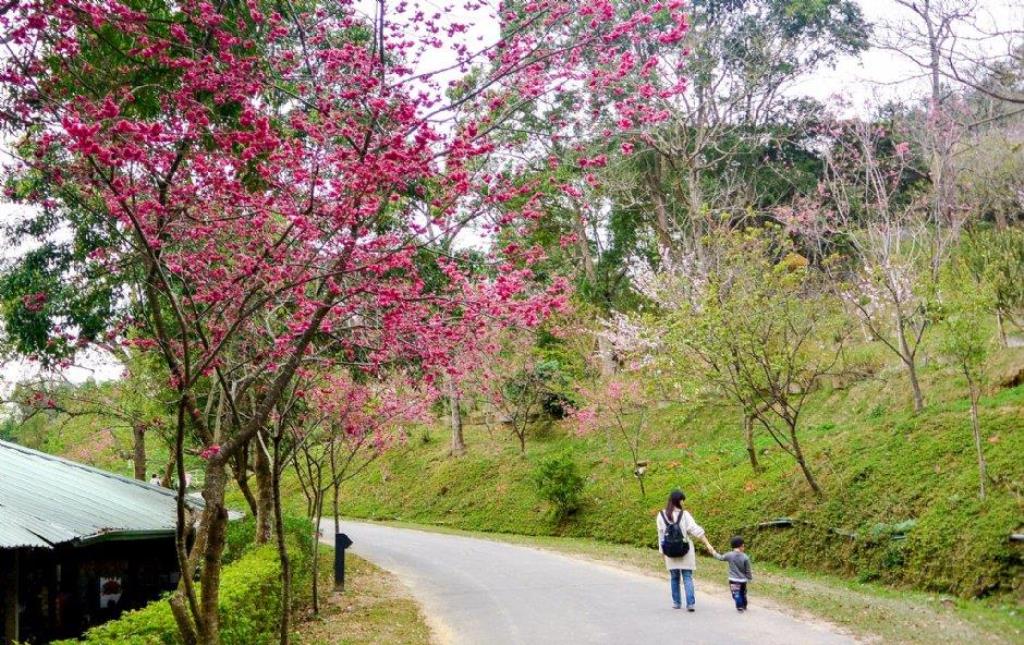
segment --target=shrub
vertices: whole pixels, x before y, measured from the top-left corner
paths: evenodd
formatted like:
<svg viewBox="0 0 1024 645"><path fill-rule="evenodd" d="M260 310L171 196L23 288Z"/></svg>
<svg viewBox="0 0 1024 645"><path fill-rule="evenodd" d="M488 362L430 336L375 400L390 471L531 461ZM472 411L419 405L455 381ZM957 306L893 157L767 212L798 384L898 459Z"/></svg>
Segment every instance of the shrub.
<svg viewBox="0 0 1024 645"><path fill-rule="evenodd" d="M241 520L230 522L228 526L225 539L226 543L223 559L225 565L232 563L248 553L255 545L254 541L255 531L255 519L250 516ZM289 552L294 558L297 554L292 552L297 549L302 561L307 561L311 559L314 546L314 533L312 523L305 517L293 515L285 515L283 519L284 531L289 543Z"/></svg>
<svg viewBox="0 0 1024 645"><path fill-rule="evenodd" d="M585 480L572 456L566 452L556 456L542 460L535 468L532 477L533 482L540 497L553 505L556 518L563 519L573 514L579 510L582 504L582 492L585 484Z"/></svg>
<svg viewBox="0 0 1024 645"><path fill-rule="evenodd" d="M280 567L275 545L269 544L247 549L246 553L224 569L221 580L220 596L221 638L224 644L254 644L276 642L280 607ZM174 644L182 642L168 603L164 600L157 600L141 609L127 612L118 619L90 629L80 641L63 641L67 645L74 643L143 645ZM292 589L302 587L309 572L309 550L289 537L295 574ZM312 544L311 536L307 534L307 546Z"/></svg>
<svg viewBox="0 0 1024 645"><path fill-rule="evenodd" d="M255 527L255 518L250 515L240 520L229 522L227 528L225 536L225 549L223 555L223 563L227 565L235 562L251 550L254 545Z"/></svg>

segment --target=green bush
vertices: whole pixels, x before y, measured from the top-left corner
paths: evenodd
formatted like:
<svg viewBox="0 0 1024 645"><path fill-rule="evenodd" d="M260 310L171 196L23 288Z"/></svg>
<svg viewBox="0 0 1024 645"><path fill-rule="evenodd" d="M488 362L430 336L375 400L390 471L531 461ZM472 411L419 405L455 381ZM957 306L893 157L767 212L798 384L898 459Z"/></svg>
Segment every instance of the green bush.
<svg viewBox="0 0 1024 645"><path fill-rule="evenodd" d="M572 456L567 453L563 453L543 460L536 466L532 475L532 480L540 497L553 505L556 518L563 519L577 512L582 504L582 492L585 484L585 480Z"/></svg>
<svg viewBox="0 0 1024 645"><path fill-rule="evenodd" d="M250 516L241 520L230 522L226 532L226 542L223 560L225 565L232 563L248 553L255 545L254 539L255 533L255 518ZM311 522L304 517L286 514L283 518L284 531L289 543L289 553L295 556L294 549L300 556L299 561L309 561L312 556L314 545L313 530Z"/></svg>
<svg viewBox="0 0 1024 645"><path fill-rule="evenodd" d="M256 547L244 547L241 529L234 536L234 548L246 550L244 554L225 567L221 577L220 600L221 637L224 644L255 644L276 642L281 599L280 590L280 566L275 544L269 544ZM118 619L90 629L80 641L63 641L69 645L73 643L147 645L182 643L169 604L164 600L158 600L141 609L127 612ZM310 532L304 530L305 545L289 536L291 561L293 565L293 590L303 589L308 580L312 540ZM285 529L298 529L298 521L292 521Z"/></svg>
<svg viewBox="0 0 1024 645"><path fill-rule="evenodd" d="M254 547L255 523L255 518L248 516L243 519L228 523L225 538L225 549L223 555L223 561L225 565L235 562L247 553Z"/></svg>
<svg viewBox="0 0 1024 645"><path fill-rule="evenodd" d="M284 531L287 540L292 570L293 583L292 588L293 599L298 602L301 598L300 594L304 587L303 582L307 581L311 573L312 560L316 550L316 541L313 523L305 517L290 515L285 515L283 519Z"/></svg>

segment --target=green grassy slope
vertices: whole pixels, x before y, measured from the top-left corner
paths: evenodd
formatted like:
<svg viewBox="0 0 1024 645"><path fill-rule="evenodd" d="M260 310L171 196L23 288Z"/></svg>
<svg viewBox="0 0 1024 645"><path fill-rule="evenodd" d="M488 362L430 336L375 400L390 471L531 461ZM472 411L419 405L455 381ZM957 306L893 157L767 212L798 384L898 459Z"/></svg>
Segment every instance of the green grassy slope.
<svg viewBox="0 0 1024 645"><path fill-rule="evenodd" d="M569 427L556 425L534 429L524 458L504 431L470 424L466 431L469 454L449 458L445 429L417 430L407 444L393 450L344 488L343 513L354 516L402 520L495 532L588 537L626 544L653 546L653 516L671 487L685 489L689 507L722 549L733 532L743 532L756 560L895 585L972 597L992 595L1018 603L1024 600L1024 544L1009 542L1009 533L1024 531L1024 387L1021 383L1024 349L998 351L989 362L991 385L981 403L985 448L993 481L986 501L977 498L977 473L963 383L935 365L922 368L928 407L919 415L912 414L904 374L862 348L867 355L854 358L874 374L843 388L816 391L804 420L801 440L825 493L820 501L812 496L795 463L762 434L757 440L765 472L756 475L748 464L736 411L714 404L695 409L671 404L652 412L641 457L649 461L646 498L641 498L626 450L603 435L576 438ZM14 431L18 442L130 475L130 439L108 419L89 417L48 420L38 416ZM556 524L528 478L538 460L568 450L587 474L586 505L576 516ZM150 471L159 471L166 462L166 450L155 437L149 444ZM790 529L755 529L755 524L782 516L800 520ZM287 496L296 513L305 510L295 482L289 478ZM201 465L192 457L188 468L201 474ZM829 529L857 536L852 540ZM238 509L246 506L235 494ZM906 539L890 539L902 531Z"/></svg>
<svg viewBox="0 0 1024 645"><path fill-rule="evenodd" d="M721 550L732 534L742 531L756 560L967 597L998 595L1011 602L1024 600L1024 545L1008 540L1024 523L1024 387L994 387L983 400L982 421L992 483L987 500L978 500L976 467L966 400L961 398L962 384L936 370L925 369L929 407L919 415L911 414L900 371L882 372L851 387L817 392L806 417L802 440L826 495L815 500L794 462L765 436L757 438L766 472L754 474L746 456L736 412L718 405L692 409L670 405L654 412L643 456L649 460L646 498L641 498L626 451L603 436L576 438L566 426L540 429L529 440L525 458L506 436L471 425L467 432L468 454L454 459L447 454L447 437L443 429L419 433L346 487L342 513L366 518L393 519L496 532L594 537L614 542L654 546L653 517L668 490L677 486L687 492L689 508ZM532 488L528 476L537 461L563 451L570 451L587 474L586 506L574 517L557 524ZM1004 352L993 361L993 374L1014 372L1023 356ZM799 520L793 529L755 529L752 525L782 516ZM856 535L853 539L836 534L829 528ZM906 539L891 539L903 531Z"/></svg>

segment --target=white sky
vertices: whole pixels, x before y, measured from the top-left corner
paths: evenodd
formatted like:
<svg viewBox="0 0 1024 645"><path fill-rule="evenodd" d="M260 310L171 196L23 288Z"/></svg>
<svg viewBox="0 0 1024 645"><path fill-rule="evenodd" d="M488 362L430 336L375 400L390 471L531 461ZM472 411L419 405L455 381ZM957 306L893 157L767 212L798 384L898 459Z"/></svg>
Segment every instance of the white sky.
<svg viewBox="0 0 1024 645"><path fill-rule="evenodd" d="M845 57L832 69L823 69L797 83L791 90L791 94L810 96L825 102L840 95L855 109L892 98L920 95L925 85L918 68L908 59L895 53L879 49L873 49L858 57ZM987 24L1024 29L1024 4L1018 0L978 0L978 19ZM81 367L70 368L66 376L77 383L91 378L99 380L117 378L121 372L120 366L96 354L80 358ZM867 20L873 24L900 18L907 11L890 0L859 0ZM38 373L34 365L18 360L0 367L0 397L7 393L13 383ZM497 33L496 22L479 26L479 31L467 35L467 41L475 41L482 36L485 42L493 40ZM21 207L0 201L0 220L6 221L17 216ZM0 256L11 257L13 240L2 240L0 244ZM440 9L451 0L424 0L424 6ZM358 6L371 15L374 4L371 0L359 0ZM449 64L434 57L424 69L435 68ZM457 14L450 19L458 20Z"/></svg>
<svg viewBox="0 0 1024 645"><path fill-rule="evenodd" d="M868 104L877 104L886 100L923 94L928 84L920 69L905 56L881 48L873 48L858 57L845 57L832 69L824 69L805 78L792 89L795 94L809 96L825 101L837 95L847 99L852 108L859 109ZM976 14L979 27L990 33L998 29L1011 29L1024 30L1024 3L1019 0L976 0ZM881 25L914 19L912 13L891 0L858 0L867 21L876 25L875 40L881 37ZM959 33L965 37L980 39L978 46L988 53L995 53L1005 42L1000 39L985 38L983 34L958 27ZM933 3L956 4L962 0L933 0Z"/></svg>

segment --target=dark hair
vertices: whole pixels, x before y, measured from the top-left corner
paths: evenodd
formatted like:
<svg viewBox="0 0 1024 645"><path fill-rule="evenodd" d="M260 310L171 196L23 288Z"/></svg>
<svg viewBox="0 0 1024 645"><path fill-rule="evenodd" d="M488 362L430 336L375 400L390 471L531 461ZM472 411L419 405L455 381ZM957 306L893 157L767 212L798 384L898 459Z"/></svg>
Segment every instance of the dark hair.
<svg viewBox="0 0 1024 645"><path fill-rule="evenodd" d="M682 503L686 498L684 493L680 490L676 489L669 494L665 509L665 514L668 520L671 521L673 511L677 509L682 510Z"/></svg>
<svg viewBox="0 0 1024 645"><path fill-rule="evenodd" d="M732 537L730 543L731 547L735 549L740 547L744 545L744 540L742 536L737 535Z"/></svg>

